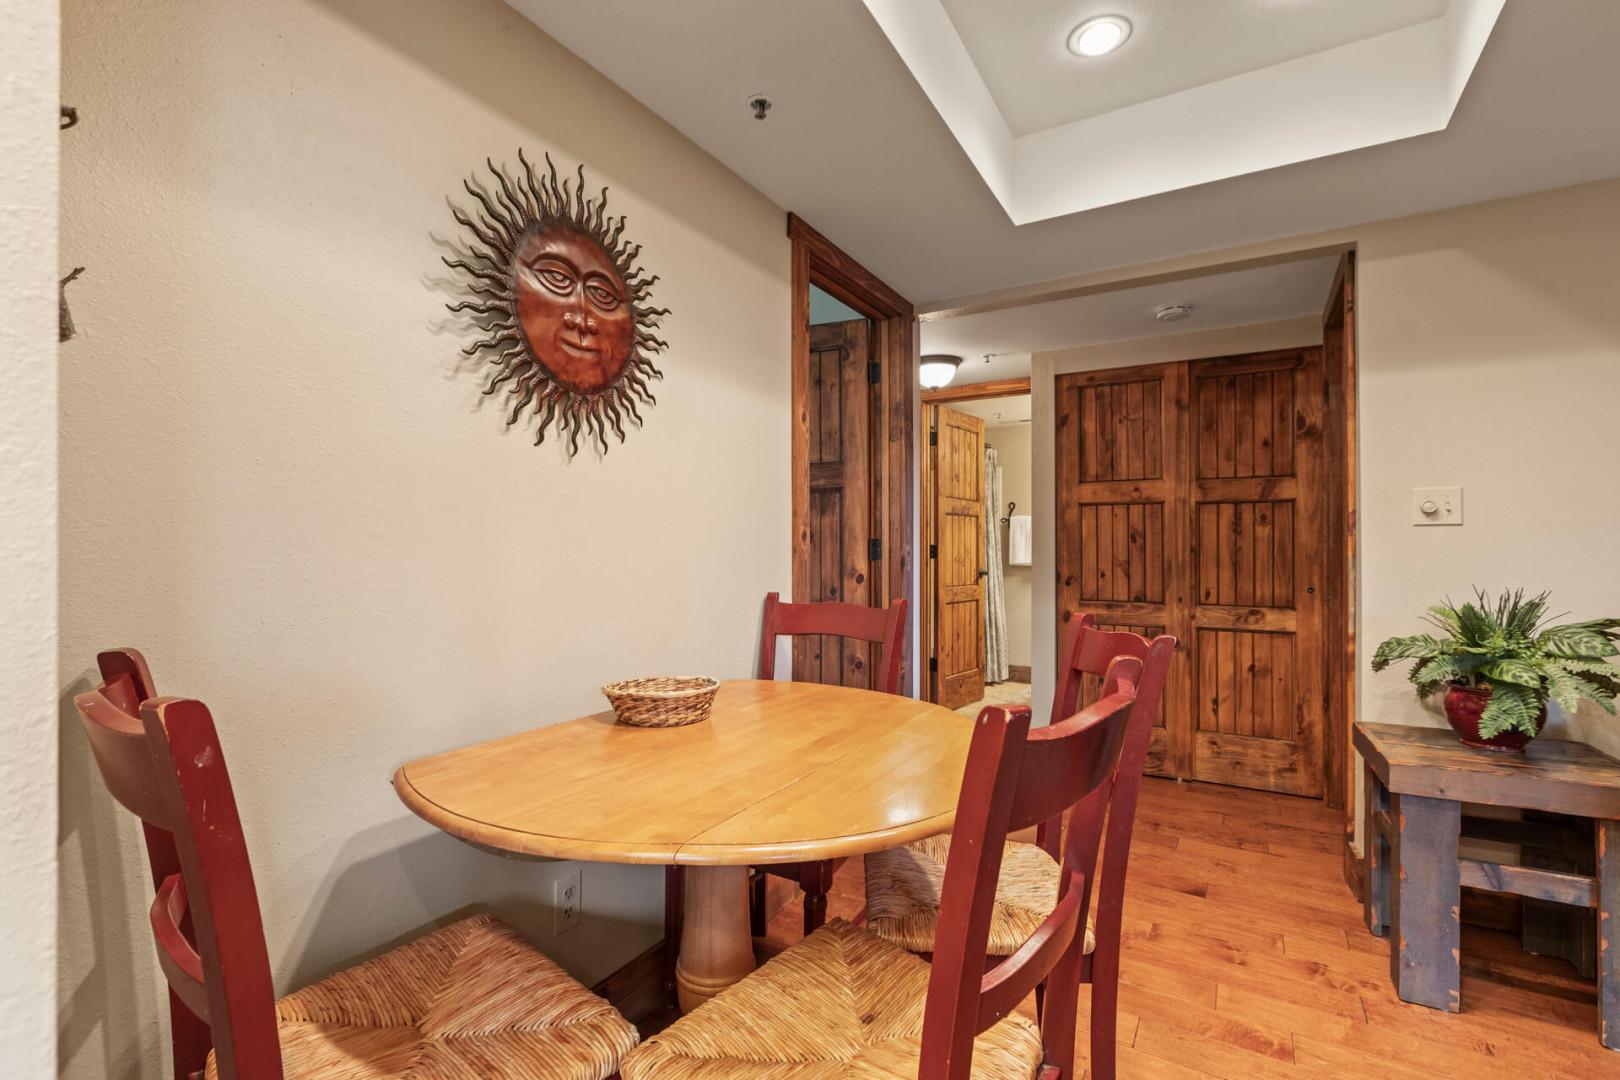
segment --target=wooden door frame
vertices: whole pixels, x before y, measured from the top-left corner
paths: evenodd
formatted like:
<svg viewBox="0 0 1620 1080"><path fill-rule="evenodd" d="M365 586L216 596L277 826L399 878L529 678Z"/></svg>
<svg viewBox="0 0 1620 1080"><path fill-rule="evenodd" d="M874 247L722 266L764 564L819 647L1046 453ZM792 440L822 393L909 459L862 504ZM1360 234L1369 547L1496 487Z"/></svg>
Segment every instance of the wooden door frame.
<svg viewBox="0 0 1620 1080"><path fill-rule="evenodd" d="M871 361L880 365L879 400L875 428L879 467L872 486L877 495L877 537L881 544L880 574L872 592L881 604L903 596L916 610L916 578L913 543L916 518L914 472L916 465L915 424L918 352L915 307L791 211L786 218L791 251L791 341L792 597L805 602L811 571L809 488L810 377L809 318L810 285L815 285L872 321ZM915 634L906 634L900 678L902 687L907 687L915 649Z"/></svg>
<svg viewBox="0 0 1620 1080"><path fill-rule="evenodd" d="M937 425L937 405L1031 394L1031 381L1028 376L946 387L921 392L922 423L918 431L919 444ZM935 657L933 616L936 603L937 581L933 559L922 558L919 579L919 696L930 702L938 701L937 679L928 662ZM937 523L933 512L936 460L925 444L921 458L919 484L920 489L922 530L920 552L933 551L937 540Z"/></svg>
<svg viewBox="0 0 1620 1080"><path fill-rule="evenodd" d="M983 383L952 386L923 391L920 398L924 404L939 404L1025 395L1031 393L1031 381L1029 377L987 381Z"/></svg>
<svg viewBox="0 0 1620 1080"><path fill-rule="evenodd" d="M1332 582L1344 617L1342 626L1328 625L1329 677L1327 689L1330 695L1324 744L1334 752L1327 762L1328 806L1342 808L1345 816L1344 873L1352 892L1361 897L1362 862L1355 854L1356 788L1360 780L1352 738L1359 686L1357 627L1360 612L1359 591L1358 519L1359 457L1357 413L1358 387L1356 304L1356 251L1352 248L1342 255L1323 310L1325 372L1328 380L1327 424L1328 476L1339 497L1330 504L1328 557L1339 569ZM1330 333L1339 330L1341 343L1336 356Z"/></svg>

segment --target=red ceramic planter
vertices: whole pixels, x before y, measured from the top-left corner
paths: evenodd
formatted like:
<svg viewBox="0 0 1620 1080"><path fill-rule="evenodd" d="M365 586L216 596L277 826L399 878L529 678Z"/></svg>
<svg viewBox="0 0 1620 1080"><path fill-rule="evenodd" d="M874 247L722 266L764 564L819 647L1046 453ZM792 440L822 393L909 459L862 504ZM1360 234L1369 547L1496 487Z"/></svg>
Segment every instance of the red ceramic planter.
<svg viewBox="0 0 1620 1080"><path fill-rule="evenodd" d="M1533 737L1516 730L1507 731L1488 738L1480 736L1480 717L1491 696L1491 691L1451 683L1444 698L1445 712L1449 723L1464 744L1472 747L1499 752L1522 752ZM1547 711L1544 705L1536 721L1536 733L1538 736L1546 723Z"/></svg>

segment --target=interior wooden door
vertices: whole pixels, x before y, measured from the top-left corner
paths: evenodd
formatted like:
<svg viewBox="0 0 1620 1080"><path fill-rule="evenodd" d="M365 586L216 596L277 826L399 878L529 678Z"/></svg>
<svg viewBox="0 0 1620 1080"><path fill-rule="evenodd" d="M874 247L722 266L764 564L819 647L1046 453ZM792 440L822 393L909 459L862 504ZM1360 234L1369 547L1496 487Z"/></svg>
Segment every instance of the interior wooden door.
<svg viewBox="0 0 1620 1080"><path fill-rule="evenodd" d="M957 708L983 698L985 557L984 456L984 425L981 419L945 406L938 406L932 448L934 454L935 574L934 634L938 703L948 708Z"/></svg>
<svg viewBox="0 0 1620 1080"><path fill-rule="evenodd" d="M1101 629L1126 630L1150 637L1169 630L1184 639L1188 595L1177 554L1186 550L1184 456L1185 364L1171 364L1061 376L1058 381L1056 449L1059 517L1058 602L1061 624L1081 612L1092 613ZM1146 768L1150 773L1190 776L1192 742L1182 703L1189 693L1184 661L1174 665L1151 737ZM1169 726L1167 716L1182 722Z"/></svg>
<svg viewBox="0 0 1620 1080"><path fill-rule="evenodd" d="M869 376L869 323L859 320L810 327L809 503L810 581L806 600L873 604L873 529L872 452L873 386ZM872 644L842 637L805 636L793 638L793 680L870 688L874 661Z"/></svg>
<svg viewBox="0 0 1620 1080"><path fill-rule="evenodd" d="M1323 793L1322 753L1324 652L1321 586L1325 575L1325 489L1321 458L1324 383L1320 348L1262 356L1194 362L1190 370L1193 484L1190 497L1195 582L1189 661L1195 683L1193 775L1204 780L1313 796Z"/></svg>
<svg viewBox="0 0 1620 1080"><path fill-rule="evenodd" d="M1175 634L1183 644L1150 747L1149 769L1160 774L1311 796L1323 794L1324 554L1329 493L1322 471L1323 377L1321 349L1312 349L1062 376L1057 383L1059 617L1089 610L1102 626Z"/></svg>

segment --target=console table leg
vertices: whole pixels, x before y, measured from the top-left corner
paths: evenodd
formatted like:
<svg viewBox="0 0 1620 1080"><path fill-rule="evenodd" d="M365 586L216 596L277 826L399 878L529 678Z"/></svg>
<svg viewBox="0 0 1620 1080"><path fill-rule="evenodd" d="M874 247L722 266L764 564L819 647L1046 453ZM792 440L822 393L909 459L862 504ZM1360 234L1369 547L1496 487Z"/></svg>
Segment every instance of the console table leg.
<svg viewBox="0 0 1620 1080"><path fill-rule="evenodd" d="M1620 821L1599 820L1595 822L1598 884L1598 970L1597 974L1600 1038L1604 1047L1620 1050Z"/></svg>
<svg viewBox="0 0 1620 1080"><path fill-rule="evenodd" d="M1378 825L1378 813L1388 809L1388 793L1372 768L1364 765L1363 848L1365 854L1364 917L1369 930L1374 936L1383 937L1389 922L1389 851L1388 842Z"/></svg>
<svg viewBox="0 0 1620 1080"><path fill-rule="evenodd" d="M1393 879L1391 961L1392 978L1402 1000L1452 1012L1460 1011L1460 881L1457 849L1460 825L1460 804L1450 800L1395 794L1390 796L1394 828L1391 846Z"/></svg>

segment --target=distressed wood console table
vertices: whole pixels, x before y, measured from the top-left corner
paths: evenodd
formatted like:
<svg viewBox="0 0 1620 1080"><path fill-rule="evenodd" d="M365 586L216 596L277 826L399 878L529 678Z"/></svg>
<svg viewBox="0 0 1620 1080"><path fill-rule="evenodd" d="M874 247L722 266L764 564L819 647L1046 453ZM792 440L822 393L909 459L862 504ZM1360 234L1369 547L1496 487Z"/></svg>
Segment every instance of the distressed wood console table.
<svg viewBox="0 0 1620 1080"><path fill-rule="evenodd" d="M1363 813L1366 872L1365 916L1370 931L1379 936L1392 929L1391 975L1401 1000L1455 1012L1460 1010L1460 887L1467 886L1596 909L1598 922L1598 1000L1601 1043L1620 1050L1620 763L1583 743L1536 739L1523 754L1493 753L1464 747L1449 730L1357 722L1352 741L1364 760L1365 802ZM1595 876L1558 872L1458 857L1463 802L1592 818L1595 828Z"/></svg>

